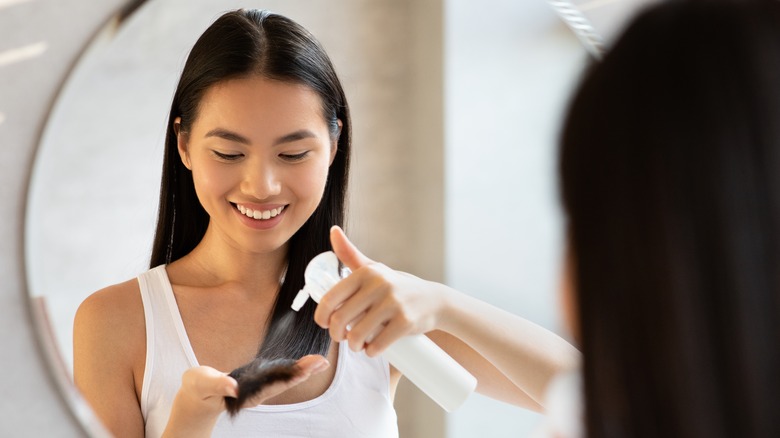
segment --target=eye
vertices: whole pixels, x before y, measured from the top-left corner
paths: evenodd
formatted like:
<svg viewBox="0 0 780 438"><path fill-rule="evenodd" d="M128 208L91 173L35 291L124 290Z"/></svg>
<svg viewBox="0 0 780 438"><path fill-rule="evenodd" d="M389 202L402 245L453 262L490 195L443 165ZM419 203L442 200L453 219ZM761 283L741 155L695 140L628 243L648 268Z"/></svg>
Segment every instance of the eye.
<svg viewBox="0 0 780 438"><path fill-rule="evenodd" d="M304 152L296 154L281 154L279 155L283 160L292 162L299 161L305 158L309 153L309 151L304 151Z"/></svg>
<svg viewBox="0 0 780 438"><path fill-rule="evenodd" d="M229 161L235 161L243 157L243 154L225 154L214 150L211 152L213 152L215 156L222 160Z"/></svg>

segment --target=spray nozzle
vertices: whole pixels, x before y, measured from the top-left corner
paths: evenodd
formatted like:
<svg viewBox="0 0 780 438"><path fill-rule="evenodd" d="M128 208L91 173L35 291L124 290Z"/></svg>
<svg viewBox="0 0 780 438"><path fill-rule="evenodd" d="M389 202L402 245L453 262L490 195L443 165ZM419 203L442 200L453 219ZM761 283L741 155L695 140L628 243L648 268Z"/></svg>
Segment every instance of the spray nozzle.
<svg viewBox="0 0 780 438"><path fill-rule="evenodd" d="M305 284L304 288L300 290L294 299L291 308L298 312L310 297L318 303L325 294L337 283L342 279L339 273L339 260L331 250L320 254L313 258L308 264L304 274Z"/></svg>
<svg viewBox="0 0 780 438"><path fill-rule="evenodd" d="M307 291L305 285L298 293L295 297L291 306L294 311L299 311L302 307L308 300L310 296L309 292Z"/></svg>

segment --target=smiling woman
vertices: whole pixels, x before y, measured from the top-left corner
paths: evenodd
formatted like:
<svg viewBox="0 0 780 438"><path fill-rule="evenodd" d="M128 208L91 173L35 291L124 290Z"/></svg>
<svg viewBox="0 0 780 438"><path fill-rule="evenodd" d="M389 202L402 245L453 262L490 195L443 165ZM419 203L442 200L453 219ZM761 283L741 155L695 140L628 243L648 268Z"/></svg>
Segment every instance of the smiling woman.
<svg viewBox="0 0 780 438"><path fill-rule="evenodd" d="M164 111L188 45L194 41L199 23L205 27L214 14L227 5L221 2L217 8L207 2L190 2L181 10L184 2L162 1L148 4L128 20L114 37L92 48L71 77L47 125L33 179L27 229L28 270L33 292L46 296L52 308L75 308L88 291L133 275L148 263L150 241L143 237L153 234L161 162L160 131L164 122ZM403 151L398 133L377 125L378 120L388 121L392 125L405 124L397 104L388 101L387 91L393 91L392 96L403 95L409 86L409 71L386 72L384 59L391 55L402 66L410 62L399 55L399 48L405 44L402 39L379 40L383 46L382 64L376 57L360 56L341 69L353 79L350 84L361 112L360 137L367 137L367 126L376 125L370 130L380 138L371 141L372 155L384 150L396 152ZM358 37L343 39L342 35L354 35L383 28L361 18L363 13L350 7L336 14L319 7L312 9L297 2L259 2L314 22L341 58L365 50ZM52 315L63 346L66 364L70 364L70 328L73 313L63 312ZM364 166L363 174L383 175L391 173L402 164L384 159L381 167ZM406 11L397 11L384 16L392 20L381 26L395 26L406 21ZM362 203L353 208L357 213L375 215L372 211L382 207ZM394 233L380 231L372 233L378 248ZM84 260L78 270L70 269L62 260ZM358 174L357 181L369 186L377 185L372 179ZM330 24L341 23L338 33L329 32ZM63 233L63 224L67 224L67 233Z"/></svg>
<svg viewBox="0 0 780 438"><path fill-rule="evenodd" d="M225 81L205 92L194 122L185 127L180 116L174 122L174 129L178 131L178 152L184 164L192 173L199 200L218 230L224 233L220 238L235 247L245 247L248 252L281 248L314 212L323 196L329 169L338 153L348 154L348 143L337 145L344 122L337 118L331 123L326 122L321 98L308 86L255 76ZM251 233L246 230L230 231L236 213L244 226L254 230L268 230L262 234ZM275 241L268 241L271 230L277 231ZM226 198L229 208L224 212Z"/></svg>
<svg viewBox="0 0 780 438"><path fill-rule="evenodd" d="M69 366L70 340L68 335L72 317L65 308L82 299L88 290L138 272L149 244L141 236L150 235L151 221L156 203L150 196L159 164L159 139L146 126L160 124L160 101L165 100L164 84L171 82L171 72L126 69L144 60L170 66L175 75L182 52L164 59L162 53L179 43L155 41L154 45L145 44L150 32L139 30L149 25L150 18L164 16L167 6L162 2L147 4L122 27L120 32L112 41L103 40L102 47L94 47L69 82L48 125L33 181L27 231L29 273L35 293L47 296L59 337ZM243 136L249 143L242 152L251 164L266 156L251 152L251 146L274 150L278 169L306 166L321 156L323 139L326 164L336 158L335 138L349 139L349 134L338 117L318 126L293 127L273 126L273 136L258 138L256 133L221 123L199 134L218 128ZM390 109L363 111L364 125L373 119L390 120L399 119L402 113L383 103L385 90L402 90L410 85L407 72L384 74L382 65L368 56L349 64L362 75L374 71L355 88L361 97L357 103ZM229 201L245 209L277 211L276 217L294 217L299 203L287 199L268 205L249 196ZM166 34L187 35L171 28L191 28L210 8L189 3L187 10L192 16L179 14L162 29ZM348 32L376 31L377 26L358 19L363 13L341 11L338 17L345 22L338 35ZM389 132L373 143L375 153L387 146L399 152L397 134ZM307 94L304 107L324 122L323 106L316 95ZM301 11L298 4L297 16L320 16L331 24L336 20L323 10ZM383 15L395 20L382 25L393 26L406 19L405 10ZM383 59L404 43L387 40ZM360 38L349 38L344 52L358 51ZM198 138L197 123L181 132L181 137ZM372 174L394 173L391 159L382 163L383 170ZM62 261L76 258L85 262L75 270ZM373 235L381 240L386 233L393 233L391 226ZM218 163L228 167L242 166L240 160ZM100 122L106 114L123 123ZM106 50L121 42L130 46L126 49ZM237 155L234 151L215 148L219 154ZM84 104L98 99L104 102L100 107ZM373 90L377 82L382 82L383 94ZM254 223L266 222L255 218L238 215ZM224 136L211 135L208 141L224 140ZM89 129L83 129L85 120L95 121ZM257 189L257 181L249 180L251 191ZM64 222L70 229L66 235L61 231ZM102 181L114 181L109 191ZM371 212L364 204L355 210ZM295 4L285 2L286 7L296 9ZM262 159L260 164L265 167L270 160ZM75 179L69 176L74 172L81 176ZM193 140L193 148L202 144ZM179 220L188 218L180 212ZM46 210L48 215L34 213ZM212 160L220 158L212 152ZM400 64L409 63L401 57Z"/></svg>
<svg viewBox="0 0 780 438"><path fill-rule="evenodd" d="M45 296L66 368L71 368L71 326L75 307L90 291L135 275L147 266L157 202L164 110L186 51L200 31L227 7L269 7L299 20L320 37L334 58L360 121L354 127L358 159L353 182L352 218L358 218L351 233L367 253L397 268L435 279L443 279L444 266L443 85L442 2L436 2L346 2L337 10L319 2L255 1L237 3L161 0L144 4L113 36L93 45L71 76L48 121L35 168L26 225L27 272L33 296ZM443 416L424 400L400 391L399 427L411 436L443 436ZM524 50L530 68L517 71L564 71L542 52L565 49L557 55L575 66L580 49L556 32L553 13L540 3L537 9L548 13L547 27L536 30L558 42L537 51L540 56ZM241 220L252 210L251 224L263 220L254 213L286 216L289 202L256 203L256 199L225 198L236 207L229 211ZM244 154L249 161L258 158L246 148L263 144L250 133L227 126L219 126L250 141L214 151L229 157ZM544 40L529 32L505 41L518 41L511 49L521 53L523 37L536 42ZM62 13L78 2L68 1L46 6ZM4 127L17 126L17 113L8 111ZM518 10L505 21L525 27ZM306 151L284 150L289 159ZM550 81L550 88L560 88L560 82ZM218 165L233 166L241 164L227 161ZM457 437L460 423L451 434Z"/></svg>
<svg viewBox="0 0 780 438"><path fill-rule="evenodd" d="M397 436L397 423L391 400L395 389L386 360L357 354L330 341L329 334L313 322L314 304L303 307L282 333L284 342L265 343L266 333L277 331L297 292L303 288L303 271L311 258L330 248L328 229L343 225L351 141L349 108L344 91L323 48L308 31L284 16L250 8L223 13L198 39L189 54L173 97L167 128L157 229L148 272L90 295L80 306L74 321L74 381L115 436L232 436L261 432L279 436L295 436L311 429L338 430L341 436ZM224 397L239 397L237 381L225 374L255 360L297 359L293 378L267 387L241 407L247 412L233 420L226 417ZM216 130L235 133L227 139L209 134ZM337 378L337 368L327 366L330 361L351 378ZM254 211L251 218L239 210L238 205ZM268 216L255 219L255 209ZM275 407L257 406L262 401Z"/></svg>

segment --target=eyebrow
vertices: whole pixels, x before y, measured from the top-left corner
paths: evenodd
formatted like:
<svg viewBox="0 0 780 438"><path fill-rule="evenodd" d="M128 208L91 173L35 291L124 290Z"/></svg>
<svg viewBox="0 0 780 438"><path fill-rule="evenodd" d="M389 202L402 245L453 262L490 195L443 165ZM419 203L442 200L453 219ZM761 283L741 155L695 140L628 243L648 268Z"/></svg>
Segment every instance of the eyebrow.
<svg viewBox="0 0 780 438"><path fill-rule="evenodd" d="M204 137L206 138L211 137L216 137L224 139L230 141L244 144L249 145L250 143L249 139L234 132L221 128L215 128L206 133Z"/></svg>
<svg viewBox="0 0 780 438"><path fill-rule="evenodd" d="M204 137L216 137L235 142L247 145L251 144L249 139L237 133L221 128L215 128L206 133ZM289 143L307 138L313 138L317 136L311 131L307 129L302 129L283 136L276 139L273 143L274 146L285 143Z"/></svg>

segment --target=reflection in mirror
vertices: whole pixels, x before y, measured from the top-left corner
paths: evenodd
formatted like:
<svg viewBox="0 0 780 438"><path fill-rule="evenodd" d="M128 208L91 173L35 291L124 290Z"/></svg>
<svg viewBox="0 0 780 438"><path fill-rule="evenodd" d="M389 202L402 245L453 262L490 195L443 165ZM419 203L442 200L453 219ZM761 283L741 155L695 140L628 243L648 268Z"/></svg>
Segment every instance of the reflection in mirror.
<svg viewBox="0 0 780 438"><path fill-rule="evenodd" d="M355 120L355 179L366 184L353 185L353 205L377 198L388 204L399 204L409 193L388 194L384 186L415 164L399 161L404 153L387 153L371 156L372 146L389 138L389 150L416 143L393 127L388 134L381 124L404 126L402 113L413 100L414 85L403 84L415 71L414 60L391 57L406 49L409 43L393 44L384 56L384 70L370 69L371 59L349 57L369 57L348 40L359 33L350 24L383 13L401 27L411 24L404 16L413 7L387 2L374 11L359 2L348 2L348 11L337 11L313 1L249 1L245 2L158 0L143 4L116 32L105 34L93 44L70 77L47 124L36 161L30 192L25 240L28 276L32 294L45 297L66 367L72 371L72 326L75 310L87 295L105 286L132 278L147 269L155 224L166 119L171 97L188 50L203 30L224 10L241 7L270 9L291 17L311 30L326 46L346 87ZM514 103L507 117L530 116L534 127L497 138L496 147L528 141L533 147L522 154L527 168L548 169L554 126L566 92L584 58L584 52L542 1L529 10L526 6L513 6L501 24L516 20L534 31L509 33L518 39L501 48L518 53L506 60L522 92L534 97ZM449 34L457 45L450 49L450 68L467 69L469 42ZM447 189L454 201L448 214L458 214L468 207L456 199L472 199L476 185L459 192L458 181ZM540 305L537 283L526 288L538 291L530 307L538 307L546 325L554 327L552 294ZM476 293L462 258L451 257L449 268L457 268L453 281ZM471 159L455 138L451 156L463 161L448 164L446 171L459 176ZM446 110L458 117L472 117L464 108L474 106L467 91L455 91L446 98L464 105ZM371 100L358 93L367 73L384 75L373 83L387 86L373 91L382 97ZM374 223L370 209L357 205L352 209L356 230ZM466 32L472 24L458 18L465 8L457 2L448 18L454 29ZM554 202L530 195L531 201L544 214L535 221L548 221ZM545 266L541 290L548 290L556 273L553 263ZM484 297L493 302L507 301L510 309L528 308L505 293L503 297ZM556 249L558 235L546 227L542 244ZM553 177L535 172L529 193L542 181L547 189ZM389 168L373 184L367 176L378 163ZM402 265L407 255L397 255L388 264L414 272L415 268ZM473 243L457 237L453 246L471 252ZM452 83L469 79L469 75L445 71L454 78ZM499 16L506 5L483 5ZM514 436L518 432L504 428L492 436ZM508 70L493 59L485 69ZM389 48L379 40L371 50L375 52ZM494 115L495 128L502 125L504 115ZM512 231L513 241L525 239L521 232ZM451 431L450 436L470 436L466 425L461 435ZM459 136L465 123L449 130ZM542 20L531 25L533 14L541 14ZM504 96L516 96L516 90L503 90ZM524 182L509 178L509 184L523 186ZM461 223L453 219L451 230L457 230ZM488 273L469 261L475 272ZM551 71L544 81L531 83ZM481 151L496 152L487 144ZM525 64L518 59L524 54L529 61ZM517 285L492 288L498 291ZM382 254L380 244L373 254ZM491 173L489 166L478 171ZM443 152L433 156L442 161ZM550 250L550 261L557 254ZM476 44L492 42L471 40Z"/></svg>
<svg viewBox="0 0 780 438"><path fill-rule="evenodd" d="M148 268L157 210L165 127L173 91L188 51L201 32L222 12L239 7L269 9L294 17L321 17L324 21L334 14L321 5L314 8L306 2L265 1L158 0L147 2L125 20L119 30L110 27L93 42L69 78L47 123L36 160L30 187L25 239L27 272L31 294L45 296L66 364L72 370L72 321L76 308L91 292L134 277Z"/></svg>
<svg viewBox="0 0 780 438"><path fill-rule="evenodd" d="M405 108L409 89L426 80L410 81L411 63L404 38L387 31L410 25L410 12L392 2L377 2L368 7L358 2L343 2L344 10L337 10L324 3L277 1L232 2L163 0L146 3L113 34L103 34L77 66L61 94L46 127L31 183L26 228L26 260L31 294L45 297L67 369L72 370L72 318L80 302L95 290L136 276L147 268L157 204L164 127L171 96L186 55L196 38L224 10L240 7L267 8L295 18L314 32L327 47L348 89L353 110L361 109L361 122L355 126L354 139L363 138L369 127L376 138L369 143L385 174L394 172L394 162L376 154L393 146L395 156L403 145L394 126L406 125L401 118L414 112ZM353 190L353 197L360 197L361 187L374 187L379 184L363 177ZM393 235L394 242L403 242L390 225L384 233L374 233L375 242L389 239L381 234ZM371 208L353 208L358 214L371 215ZM425 28L432 33L437 29L435 22ZM403 256L412 265L415 257ZM436 64L436 58L422 63ZM361 172L359 164L353 171Z"/></svg>
<svg viewBox="0 0 780 438"><path fill-rule="evenodd" d="M46 297L50 318L68 368L72 371L72 328L74 311L87 295L107 285L132 277L149 263L150 238L138 238L153 234L162 156L162 138L166 112L178 69L193 33L178 29L173 39L154 21L166 19L155 14L164 12L159 2L150 2L128 18L119 30L108 28L94 41L69 78L47 123L36 160L30 189L25 239L28 277L31 293Z"/></svg>

